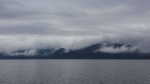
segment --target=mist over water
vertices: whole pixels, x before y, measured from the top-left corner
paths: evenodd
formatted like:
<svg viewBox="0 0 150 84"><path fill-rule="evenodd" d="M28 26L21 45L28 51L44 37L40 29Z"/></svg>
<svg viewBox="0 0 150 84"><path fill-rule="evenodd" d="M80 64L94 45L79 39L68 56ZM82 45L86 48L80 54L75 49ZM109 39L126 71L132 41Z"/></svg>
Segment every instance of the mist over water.
<svg viewBox="0 0 150 84"><path fill-rule="evenodd" d="M0 60L0 84L150 84L150 67L149 69L150 61L148 60Z"/></svg>

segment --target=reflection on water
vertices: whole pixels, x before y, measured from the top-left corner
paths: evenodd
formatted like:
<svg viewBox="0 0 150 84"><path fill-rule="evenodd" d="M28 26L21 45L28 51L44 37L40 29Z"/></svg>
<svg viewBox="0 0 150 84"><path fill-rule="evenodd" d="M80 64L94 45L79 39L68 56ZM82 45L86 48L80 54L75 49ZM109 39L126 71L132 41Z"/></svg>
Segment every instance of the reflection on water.
<svg viewBox="0 0 150 84"><path fill-rule="evenodd" d="M150 61L148 60L0 60L0 84L150 84Z"/></svg>

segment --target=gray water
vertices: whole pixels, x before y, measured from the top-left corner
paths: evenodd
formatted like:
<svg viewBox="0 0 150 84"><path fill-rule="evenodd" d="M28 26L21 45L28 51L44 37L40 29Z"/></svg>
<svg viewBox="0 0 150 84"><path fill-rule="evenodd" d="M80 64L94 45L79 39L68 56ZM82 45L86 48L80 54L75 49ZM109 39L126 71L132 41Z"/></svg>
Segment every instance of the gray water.
<svg viewBox="0 0 150 84"><path fill-rule="evenodd" d="M0 60L0 84L150 84L150 60Z"/></svg>

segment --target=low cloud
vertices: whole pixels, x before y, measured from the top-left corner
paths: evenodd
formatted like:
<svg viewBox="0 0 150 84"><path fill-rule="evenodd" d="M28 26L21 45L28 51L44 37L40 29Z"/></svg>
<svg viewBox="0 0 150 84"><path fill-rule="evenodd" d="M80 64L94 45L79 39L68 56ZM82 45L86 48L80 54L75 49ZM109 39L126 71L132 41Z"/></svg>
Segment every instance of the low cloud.
<svg viewBox="0 0 150 84"><path fill-rule="evenodd" d="M40 49L53 48L55 49L64 48L67 50L65 51L71 50L75 50L87 47L93 45L93 44L102 43L102 44L106 42L113 43L117 43L122 42L126 44L123 46L115 48L112 46L104 46L97 51L99 51L112 53L127 52L133 52L137 50L140 50L142 52L149 52L149 46L146 46L146 44L149 44L144 42L150 42L150 41L146 40L146 41L143 40L142 42L142 39L134 40L126 38L118 37L117 38L112 36L81 36L50 36L44 35L46 36L36 35L31 35L33 36L25 35L18 35L12 36L9 35L5 36L0 36L0 41L1 39L0 46L0 52L5 52L9 53L20 50L27 50L26 52L20 53L14 53L17 54L32 54L36 53L32 51L36 51L36 49ZM130 48L125 45L130 44L132 47Z"/></svg>
<svg viewBox="0 0 150 84"><path fill-rule="evenodd" d="M112 53L122 53L131 52L135 52L139 49L135 47L131 48L129 48L125 46L123 46L118 48L110 47L104 47L96 51L98 52L99 50L99 52Z"/></svg>
<svg viewBox="0 0 150 84"><path fill-rule="evenodd" d="M69 37L63 36L42 36L36 35L28 36L22 35L24 36L1 36L0 39L1 40L0 47L1 45L0 50L2 52L11 52L24 49L31 49L52 48L58 49L59 48L65 48L67 50L71 50L83 48L87 46L92 45L94 43L99 42L103 39L101 38L93 37L89 36L85 37L78 37L74 36L76 37L70 36L71 37L67 36Z"/></svg>
<svg viewBox="0 0 150 84"><path fill-rule="evenodd" d="M27 50L20 52L22 51L14 52L7 52L8 55L13 56L33 56L37 55L37 50L35 49L29 49L31 50Z"/></svg>

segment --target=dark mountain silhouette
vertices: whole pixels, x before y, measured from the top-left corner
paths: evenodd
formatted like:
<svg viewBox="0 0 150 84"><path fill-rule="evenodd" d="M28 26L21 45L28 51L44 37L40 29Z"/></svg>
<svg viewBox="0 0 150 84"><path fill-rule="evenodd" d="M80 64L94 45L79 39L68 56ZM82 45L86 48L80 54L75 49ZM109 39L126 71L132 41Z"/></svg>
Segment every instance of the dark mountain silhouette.
<svg viewBox="0 0 150 84"><path fill-rule="evenodd" d="M52 48L39 49L33 50L32 49L20 50L9 53L0 53L0 59L150 59L150 53L144 53L140 52L140 49L136 48L134 48L134 46L130 44L118 42L116 43L106 42L102 42L104 43L99 43L79 49L75 50L72 50L66 51L66 49L62 48L58 49ZM103 50L107 49L106 50L106 51ZM107 50L108 48L108 52ZM113 51L110 51L111 50Z"/></svg>

